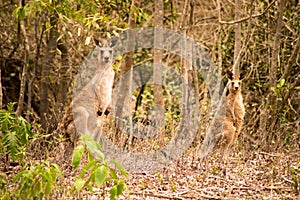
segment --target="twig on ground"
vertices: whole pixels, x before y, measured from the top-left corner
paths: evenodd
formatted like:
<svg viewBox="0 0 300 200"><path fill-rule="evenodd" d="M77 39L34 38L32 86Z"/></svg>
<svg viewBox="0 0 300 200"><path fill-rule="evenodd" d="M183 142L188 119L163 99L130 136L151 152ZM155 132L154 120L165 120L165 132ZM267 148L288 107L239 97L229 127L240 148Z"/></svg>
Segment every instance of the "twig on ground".
<svg viewBox="0 0 300 200"><path fill-rule="evenodd" d="M137 192L132 192L129 194L134 195L139 195L156 197L160 198L173 199L183 200L185 198L180 197L176 195L168 195L155 193L151 193Z"/></svg>
<svg viewBox="0 0 300 200"><path fill-rule="evenodd" d="M265 152L260 152L260 154L267 155L273 157L280 157L280 155L278 154L272 154Z"/></svg>

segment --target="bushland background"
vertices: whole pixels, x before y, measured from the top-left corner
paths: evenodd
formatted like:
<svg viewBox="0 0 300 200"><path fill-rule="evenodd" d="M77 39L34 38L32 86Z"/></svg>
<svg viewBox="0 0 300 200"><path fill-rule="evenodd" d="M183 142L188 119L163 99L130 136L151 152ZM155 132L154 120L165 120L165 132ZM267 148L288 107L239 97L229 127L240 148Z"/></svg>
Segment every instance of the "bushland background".
<svg viewBox="0 0 300 200"><path fill-rule="evenodd" d="M244 78L242 91L246 108L245 125L231 155L231 161L224 166L217 166L212 158L206 169L195 167L193 163L209 122L209 112L210 96L202 76L193 70L188 70L187 63L176 56L157 50L140 50L123 56L115 62L116 80L130 68L140 63L156 63L161 62L178 70L192 82L198 98L200 115L203 117L199 125L198 135L186 156L176 163L171 170L149 175L131 175L127 181L132 198L198 198L212 198L235 197L239 195L275 198L295 198L299 193L299 172L300 162L299 158L300 138L300 68L299 64L300 32L300 5L298 0L277 0L271 1L251 0L220 1L216 0L206 1L185 0L125 1L114 0L106 1L77 0L67 1L63 0L11 1L1 0L0 5L0 61L1 65L0 108L13 114L16 120L20 115L30 124L31 136L40 135L34 140L28 140L28 148L16 151L23 155L22 163L8 155L12 153L7 142L6 131L9 129L1 117L1 160L1 171L3 194L8 193L15 185L9 185L9 180L18 172L32 165L33 161L50 160L59 163L60 159L55 159L61 148L68 145L69 135L59 131L58 124L62 119L64 112L71 102L73 81L84 59L94 47L93 36L111 38L125 30L153 26L175 30L192 38L208 52L226 80L226 72L234 70ZM140 123L147 119L147 109L154 104L173 105L165 132L153 141L142 141L138 139L127 138L124 142L133 149L151 144L158 148L167 142L181 115L179 102L161 87L149 84L133 94L133 99L140 100L136 105L135 115L139 116ZM71 198L70 194L61 189L55 194L63 198ZM86 191L75 195L79 198L92 194ZM12 102L16 102L10 110L7 106ZM60 165L67 171L66 163ZM16 161L17 168L12 166ZM106 195L98 191L99 195Z"/></svg>

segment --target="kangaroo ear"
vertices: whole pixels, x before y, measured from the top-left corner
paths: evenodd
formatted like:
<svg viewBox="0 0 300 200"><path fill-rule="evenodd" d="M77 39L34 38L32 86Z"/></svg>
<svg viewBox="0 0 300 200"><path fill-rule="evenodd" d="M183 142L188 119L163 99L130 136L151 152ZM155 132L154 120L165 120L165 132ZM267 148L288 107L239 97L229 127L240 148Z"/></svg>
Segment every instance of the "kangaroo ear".
<svg viewBox="0 0 300 200"><path fill-rule="evenodd" d="M93 38L96 45L97 46L102 47L102 45L99 40L94 37L95 38Z"/></svg>
<svg viewBox="0 0 300 200"><path fill-rule="evenodd" d="M118 37L113 37L111 41L109 46L112 47L114 47L119 39Z"/></svg>
<svg viewBox="0 0 300 200"><path fill-rule="evenodd" d="M243 80L245 78L246 72L245 71L241 71L240 74L240 78L238 79Z"/></svg>
<svg viewBox="0 0 300 200"><path fill-rule="evenodd" d="M228 73L228 76L231 81L233 79L233 75L235 74L231 73L233 72L229 70L227 73Z"/></svg>

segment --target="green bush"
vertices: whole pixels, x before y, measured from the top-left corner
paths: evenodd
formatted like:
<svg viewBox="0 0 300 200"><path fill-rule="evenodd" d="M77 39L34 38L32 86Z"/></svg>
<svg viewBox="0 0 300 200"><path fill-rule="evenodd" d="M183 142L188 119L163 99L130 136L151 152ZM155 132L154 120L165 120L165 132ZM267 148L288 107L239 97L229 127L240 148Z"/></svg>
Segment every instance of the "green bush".
<svg viewBox="0 0 300 200"><path fill-rule="evenodd" d="M35 166L30 166L30 168L26 170L22 171L17 174L13 180L13 183L18 183L13 193L13 199L43 199L45 196L47 200L50 198L50 194L56 184L57 176L61 176L62 172L60 168L57 164L50 163L44 160L42 163Z"/></svg>
<svg viewBox="0 0 300 200"><path fill-rule="evenodd" d="M9 193L6 187L7 183L7 175L5 173L1 173L0 171L0 198L1 200L4 199L10 199L9 194Z"/></svg>
<svg viewBox="0 0 300 200"><path fill-rule="evenodd" d="M33 133L31 131L31 125L21 116L16 116L16 114L13 110L13 107L15 103L11 103L7 105L7 110L0 110L0 131L3 133L0 133L0 154L10 155L11 159L13 160L17 160L22 161L23 158L27 147L29 143L31 138L33 137Z"/></svg>
<svg viewBox="0 0 300 200"><path fill-rule="evenodd" d="M110 164L114 164L121 174L126 178L129 176L121 164L114 160L110 160L108 163L102 151L100 144L96 142L88 135L83 135L79 138L84 145L78 145L75 149L73 154L72 163L73 168L77 169L79 165L83 155L86 150L88 150L88 162L82 169L75 182L75 187L76 191L80 191L86 187L89 191L93 191L93 185L99 187L103 185L103 183L108 182L112 183L114 185L110 189L110 199L114 199L123 193L126 188L128 199L129 197L129 191L125 182L124 178L120 178L117 174L116 170L108 165Z"/></svg>

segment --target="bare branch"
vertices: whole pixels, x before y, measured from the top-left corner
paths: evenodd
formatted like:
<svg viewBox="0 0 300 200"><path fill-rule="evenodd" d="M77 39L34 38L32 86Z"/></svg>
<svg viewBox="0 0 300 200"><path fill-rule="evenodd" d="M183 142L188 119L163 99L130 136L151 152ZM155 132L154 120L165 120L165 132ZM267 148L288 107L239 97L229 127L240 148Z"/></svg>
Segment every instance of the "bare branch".
<svg viewBox="0 0 300 200"><path fill-rule="evenodd" d="M296 45L290 57L286 66L285 65L285 70L283 74L280 79L280 80L285 79L289 76L291 70L293 65L295 62L300 51L300 37L298 37Z"/></svg>
<svg viewBox="0 0 300 200"><path fill-rule="evenodd" d="M276 1L277 0L274 0L274 1L270 3L268 7L261 13L257 14L251 16L251 15L237 20L226 22L228 21L223 21L219 19L219 23L221 24L225 24L232 25L238 23L240 23L247 20L251 18L254 18L264 15Z"/></svg>

